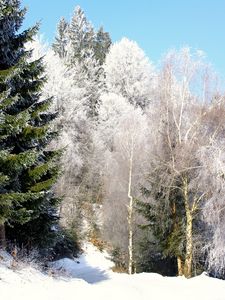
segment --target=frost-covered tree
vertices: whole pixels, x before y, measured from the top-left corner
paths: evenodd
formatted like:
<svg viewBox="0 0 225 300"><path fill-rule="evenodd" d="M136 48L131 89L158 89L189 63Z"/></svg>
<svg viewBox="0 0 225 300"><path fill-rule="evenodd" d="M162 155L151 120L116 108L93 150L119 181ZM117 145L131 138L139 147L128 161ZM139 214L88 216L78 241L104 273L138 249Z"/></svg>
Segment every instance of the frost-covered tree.
<svg viewBox="0 0 225 300"><path fill-rule="evenodd" d="M81 63L74 64L70 71L73 85L76 93L75 97L69 99L71 104L64 109L62 122L63 126L62 130L68 135L69 134L71 142L68 149L70 153L66 159L70 161L65 165L69 172L66 176L70 183L71 191L70 202L72 201L75 210L84 208L88 206L88 204L96 201L99 193L98 188L99 185L97 171L99 166L93 166L95 153L94 154L95 145L94 147L93 136L95 130L98 117L98 110L100 103L100 95L102 88L102 83L100 80L100 72L101 70L99 64L95 61L94 57L90 55L84 59ZM76 221L81 223L78 218ZM73 220L75 219L73 215Z"/></svg>
<svg viewBox="0 0 225 300"><path fill-rule="evenodd" d="M81 220L82 216L80 212L82 206L89 201L95 201L98 197L99 192L97 188L98 177L96 173L98 166L93 167L94 160L93 156L95 156L94 149L93 136L96 126L101 91L103 87L103 82L101 79L102 70L99 64L95 59L93 52L89 52L88 56L84 56L82 61L75 60L68 68L62 65L62 69L54 70L55 63L51 58L48 65L52 65L49 75L51 85L47 87L49 96L54 90L56 95L57 105L60 111L60 115L58 121L58 125L61 129L62 133L58 141L61 146L66 147L63 157L63 164L64 174L60 180L57 189L59 193L67 196L62 204L62 212L64 216L69 215L68 219L70 223L71 221L82 224ZM70 212L67 211L70 207Z"/></svg>
<svg viewBox="0 0 225 300"><path fill-rule="evenodd" d="M101 66L95 58L93 51L89 51L88 56L83 59L81 63L76 63L75 67L77 74L77 76L82 77L78 82L77 78L77 83L84 91L84 97L83 99L86 112L89 118L92 120L96 119L98 114L98 110L100 105L100 96L104 86L103 75L103 71Z"/></svg>
<svg viewBox="0 0 225 300"><path fill-rule="evenodd" d="M67 53L67 49L69 42L69 32L68 34L69 25L65 19L63 18L61 18L57 27L57 34L55 38L55 40L52 46L54 52L58 54L60 58L62 58L66 57Z"/></svg>
<svg viewBox="0 0 225 300"><path fill-rule="evenodd" d="M81 60L83 55L84 56L89 55L85 52L88 50L93 49L94 45L94 41L95 35L93 27L89 21L87 19L82 9L78 6L77 6L72 17L69 27L69 35L72 52L72 57L75 59Z"/></svg>
<svg viewBox="0 0 225 300"><path fill-rule="evenodd" d="M94 47L95 57L99 62L102 65L105 61L106 54L107 54L111 45L111 39L109 33L104 31L103 27L101 26L97 32L96 35L94 42Z"/></svg>
<svg viewBox="0 0 225 300"><path fill-rule="evenodd" d="M99 128L99 135L105 148L104 161L105 166L104 171L105 185L104 183L105 197L103 204L103 229L105 237L115 247L119 247L127 258L125 264L129 274L133 272L135 268L135 263L137 235L137 216L135 210L135 199L140 196L140 185L145 168L145 163L147 155L147 121L141 110L132 106L124 97L113 94L105 94L102 99L102 104L99 114L100 121Z"/></svg>
<svg viewBox="0 0 225 300"><path fill-rule="evenodd" d="M139 48L136 42L131 41L124 37L121 41L116 43L112 45L107 55L104 67L106 79L106 87L109 92L113 92L119 94L128 99L129 102L135 106L138 106L142 108L147 107L153 97L153 94L155 82L155 72L153 67L144 53L142 49Z"/></svg>
<svg viewBox="0 0 225 300"><path fill-rule="evenodd" d="M106 55L108 51L111 44L111 39L109 33L104 31L102 26L95 32L93 27L86 17L84 12L78 5L74 11L73 15L70 22L68 22L62 17L57 27L57 32L54 43L52 45L54 52L59 55L60 58L67 58L67 64L72 64L78 62L83 62L81 61L89 56L94 54L95 60L101 65L104 63Z"/></svg>
<svg viewBox="0 0 225 300"><path fill-rule="evenodd" d="M35 47L33 54L38 57L42 56L45 51L46 76L48 79L43 88L43 97L54 97L52 109L58 111L58 117L55 123L56 128L60 128L60 134L58 138L54 143L55 147L59 147L64 149L63 156L61 162L62 164L63 174L57 183L56 188L57 195L64 197L61 207L61 213L63 225L76 227L77 232L83 223L82 219L84 214L83 208L89 201L94 202L99 196L99 191L97 187L99 185L97 171L99 166L94 166L95 157L93 135L96 125L98 109L100 104L99 98L103 85L101 78L102 71L99 63L95 60L94 53L90 51L88 56L84 55L82 60L74 59L72 64L69 57L69 50L67 57L61 58L50 49L45 49L40 40L36 40L28 47Z"/></svg>
<svg viewBox="0 0 225 300"><path fill-rule="evenodd" d="M206 193L207 201L205 201L203 208L203 213L202 220L209 226L203 236L205 243L204 249L207 257L206 262L207 269L213 274L220 277L224 277L225 254L224 249L225 242L224 235L224 216L225 218L224 209L225 208L224 201L224 190L225 186L224 175L225 168L224 161L224 127L225 121L224 100L224 96L220 96L218 95L215 100L211 103L207 113L205 122L207 123L208 133L210 139L210 143L200 148L199 155L201 162L204 167L200 173L198 180L200 184L199 185Z"/></svg>
<svg viewBox="0 0 225 300"><path fill-rule="evenodd" d="M105 191L106 195L103 206L104 230L107 239L112 241L113 247L119 247L127 258L125 264L127 269L130 274L135 270L135 257L137 257L137 239L138 241L136 214L134 211L134 198L141 197L140 188L140 183L143 177L141 175L144 170L147 149L148 139L144 139L144 133L147 137L147 123L145 117L141 112L141 108L146 108L153 96L155 80L155 74L151 65L141 49L134 43L124 38L122 41L111 46L110 50L106 57L106 61L104 65L106 90L109 92L102 95L99 116L100 123L98 129L99 135L105 149L105 163L107 167L105 178ZM137 154L141 147L144 153L141 157ZM118 190L118 177L122 185ZM107 214L107 210L112 212L112 218ZM117 224L113 224L114 218L117 218Z"/></svg>
<svg viewBox="0 0 225 300"><path fill-rule="evenodd" d="M207 124L205 124L205 118L208 113L207 107L207 103L212 100L216 90L211 88L209 84L210 73L208 71L208 67L204 65L201 56L197 55L194 60L189 49L185 48L178 52L173 52L168 55L165 61L161 75L159 79L158 96L159 102L156 108L155 127L152 131L156 133L156 144L155 157L150 168L154 171L150 177L151 185L157 185L159 199L164 202L164 207L167 208L167 214L171 216L172 226L170 230L171 239L167 247L172 245L172 251L177 258L178 268L178 273L190 277L192 274L194 243L193 239L194 233L198 228L200 217L199 210L207 200L207 190L200 188L199 174L204 168L198 154L200 148L204 145L209 145L212 137L207 130ZM155 176L156 169L158 175ZM158 201L157 196L155 201Z"/></svg>

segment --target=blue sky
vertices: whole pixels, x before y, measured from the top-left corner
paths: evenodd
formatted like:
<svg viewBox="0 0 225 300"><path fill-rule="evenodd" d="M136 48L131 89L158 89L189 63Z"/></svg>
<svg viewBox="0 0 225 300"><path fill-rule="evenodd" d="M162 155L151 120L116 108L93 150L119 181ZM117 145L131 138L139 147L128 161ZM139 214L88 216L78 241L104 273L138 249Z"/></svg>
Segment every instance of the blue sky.
<svg viewBox="0 0 225 300"><path fill-rule="evenodd" d="M212 63L216 71L225 78L225 0L120 0L22 0L22 4L28 7L28 11L24 25L26 27L32 25L37 21L41 20L41 33L44 33L46 39L51 42L54 37L57 23L62 15L69 20L76 5L80 5L87 17L95 27L104 26L105 30L109 32L113 41L119 40L124 36L136 41L154 63L158 62L162 56L168 49L177 48L188 45L194 49L200 49L206 52L208 60Z"/></svg>

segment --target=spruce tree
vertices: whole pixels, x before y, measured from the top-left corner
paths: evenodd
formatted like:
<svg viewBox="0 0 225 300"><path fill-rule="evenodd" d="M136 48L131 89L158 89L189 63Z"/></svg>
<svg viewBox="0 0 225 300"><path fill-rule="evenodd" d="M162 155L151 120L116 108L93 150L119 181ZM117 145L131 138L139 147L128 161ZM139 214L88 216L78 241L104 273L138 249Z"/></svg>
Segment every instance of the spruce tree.
<svg viewBox="0 0 225 300"><path fill-rule="evenodd" d="M97 32L96 35L94 43L94 47L95 57L99 62L102 65L104 63L106 55L108 52L109 48L111 45L112 44L110 36L108 32L104 32L104 30L102 26L101 26Z"/></svg>
<svg viewBox="0 0 225 300"><path fill-rule="evenodd" d="M164 275L176 275L179 270L177 268L177 263L179 260L183 260L184 252L184 242L185 238L184 229L184 221L183 217L184 213L184 209L181 204L180 201L181 196L179 192L172 190L168 195L165 188L161 184L160 180L156 172L154 173L155 179L155 183L151 183L149 188L142 187L143 195L150 201L137 201L137 210L146 220L145 224L141 226L143 233L143 238L140 242L140 254L138 260L138 265L141 272L158 272ZM162 264L166 266L166 267L162 269ZM169 265L169 271L167 269Z"/></svg>
<svg viewBox="0 0 225 300"><path fill-rule="evenodd" d="M15 239L19 242L32 244L35 240L39 245L39 239L45 234L44 238L47 239L47 233L51 233L51 227L57 218L55 213L58 201L52 191L52 187L56 180L59 172L57 162L61 151L49 151L47 147L52 139L56 134L52 128L51 122L57 114L47 112L53 99L41 99L41 89L45 79L42 59L31 61L31 53L25 51L25 43L30 40L37 31L37 26L18 34L26 11L20 8L20 0L0 0L0 33L1 37L0 46L1 67L0 72L0 101L1 109L0 138L1 142L0 155L0 217L2 226L7 225L8 237Z"/></svg>
<svg viewBox="0 0 225 300"><path fill-rule="evenodd" d="M65 19L63 18L62 17L57 27L57 35L53 44L52 47L54 51L54 52L58 54L60 58L64 58L65 57L67 53L67 49L69 41L68 32L69 26Z"/></svg>
<svg viewBox="0 0 225 300"><path fill-rule="evenodd" d="M59 195L65 195L61 210L64 223L69 224L76 224L76 230L81 232L82 228L82 218L92 210L92 204L98 199L102 189L100 179L101 173L99 168L96 163L96 158L94 137L98 119L98 113L101 103L100 96L104 88L104 77L102 64L111 41L108 34L102 28L96 33L80 7L76 7L74 14L69 24L69 32L66 49L66 55L62 57L58 48L56 49L56 41L53 45L53 50L60 58L61 63L65 66L65 75L61 76L59 69L54 69L51 73L49 83L56 75L57 86L61 87L56 97L58 100L57 105L60 109L61 116L59 125L62 131L62 136L59 142L62 146L68 145L63 158L64 173L57 185L57 190ZM65 38L64 24L61 20L58 28ZM54 59L50 58L49 65L55 65ZM49 88L50 96L54 89ZM91 215L92 221L95 220ZM56 39L59 37L59 31ZM71 210L71 203L73 207Z"/></svg>
<svg viewBox="0 0 225 300"><path fill-rule="evenodd" d="M95 35L93 27L87 19L82 9L78 6L75 9L75 11L70 23L69 32L72 53L71 53L74 59L82 60L83 56L86 52L88 50L93 49L94 45L94 37Z"/></svg>
<svg viewBox="0 0 225 300"><path fill-rule="evenodd" d="M8 187L10 180L19 168L23 162L24 155L16 155L10 156L10 146L8 141L13 139L16 133L18 133L21 129L22 124L25 124L27 115L26 113L11 115L7 114L7 108L11 106L16 101L16 97L10 97L11 89L11 83L10 79L16 72L16 68L13 68L19 60L25 53L23 47L21 47L26 40L29 40L36 30L36 26L24 32L16 35L15 33L20 27L25 13L25 9L20 9L19 5L19 1L14 0L14 1L1 0L0 3L0 200L0 240L5 246L5 222L9 217L12 211L12 198L15 200L16 196ZM29 153L27 153L28 158Z"/></svg>

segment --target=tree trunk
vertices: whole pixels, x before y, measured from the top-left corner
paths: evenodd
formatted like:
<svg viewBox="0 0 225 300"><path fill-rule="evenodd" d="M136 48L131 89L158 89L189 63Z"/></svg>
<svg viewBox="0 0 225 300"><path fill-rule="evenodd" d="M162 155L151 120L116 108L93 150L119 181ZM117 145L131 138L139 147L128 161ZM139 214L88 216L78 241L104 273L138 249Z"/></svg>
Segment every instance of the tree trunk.
<svg viewBox="0 0 225 300"><path fill-rule="evenodd" d="M185 264L184 269L185 277L190 278L192 274L192 266L193 248L192 231L192 222L193 222L191 213L189 212L190 211L186 212L187 221L186 228L186 247Z"/></svg>
<svg viewBox="0 0 225 300"><path fill-rule="evenodd" d="M132 274L133 270L133 225L132 227L133 219L133 198L131 194L132 178L133 160L133 142L131 146L131 151L129 163L129 172L128 191L128 197L130 201L129 200L128 211L128 218L127 216L128 224L128 238L129 242L128 247L128 253L129 257L128 264L128 274Z"/></svg>
<svg viewBox="0 0 225 300"><path fill-rule="evenodd" d="M172 208L173 224L173 230L176 231L178 230L178 224L176 220L176 204L174 201L172 204ZM181 256L178 255L177 258L177 262L178 276L183 276L183 264Z"/></svg>
<svg viewBox="0 0 225 300"><path fill-rule="evenodd" d="M193 248L193 236L192 238L193 232L192 230L193 222L192 212L189 205L188 192L188 186L187 179L185 179L184 182L184 198L186 217L186 250L185 257L184 270L184 274L186 278L190 278L192 275L192 266Z"/></svg>
<svg viewBox="0 0 225 300"><path fill-rule="evenodd" d="M183 266L182 259L179 255L177 258L177 264L178 272L178 276L183 276Z"/></svg>
<svg viewBox="0 0 225 300"><path fill-rule="evenodd" d="M130 202L128 210L128 226L129 230L128 235L129 240L128 251L129 255L128 270L128 274L132 274L133 266L133 238L132 221L132 207L131 209L133 199L130 199Z"/></svg>
<svg viewBox="0 0 225 300"><path fill-rule="evenodd" d="M0 224L0 248L5 249L6 247L6 241L5 230L5 226L4 224Z"/></svg>
<svg viewBox="0 0 225 300"><path fill-rule="evenodd" d="M176 203L174 202L172 203L172 207L173 223L173 230L176 231L178 227L178 225L176 219ZM183 276L183 264L181 256L178 255L177 258L177 262L178 276Z"/></svg>

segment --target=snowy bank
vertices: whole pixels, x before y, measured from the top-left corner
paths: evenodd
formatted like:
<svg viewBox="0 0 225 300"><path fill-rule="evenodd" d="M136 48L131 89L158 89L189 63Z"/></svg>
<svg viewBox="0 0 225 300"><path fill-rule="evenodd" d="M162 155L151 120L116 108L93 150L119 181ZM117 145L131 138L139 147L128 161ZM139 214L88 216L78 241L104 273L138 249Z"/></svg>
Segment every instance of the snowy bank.
<svg viewBox="0 0 225 300"><path fill-rule="evenodd" d="M130 276L126 274L118 274L111 271L112 264L108 258L105 252L101 253L93 246L87 243L85 251L78 260L63 259L56 262L52 265L53 272L50 274L45 274L32 267L26 267L21 270L13 271L10 267L10 256L0 254L2 258L0 264L0 283L1 299L6 300L31 300L39 299L46 300L87 299L98 300L113 299L146 300L155 299L160 300L164 299L171 300L198 300L202 299L207 300L225 300L225 281L220 280L207 277L205 274L188 280L182 277L164 277L158 274L150 273L135 274Z"/></svg>

